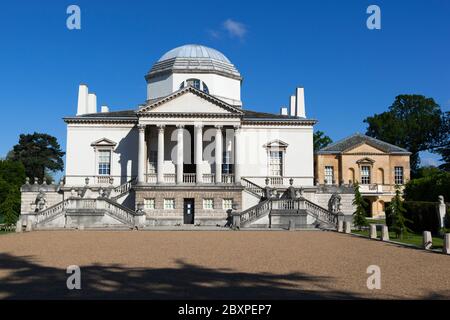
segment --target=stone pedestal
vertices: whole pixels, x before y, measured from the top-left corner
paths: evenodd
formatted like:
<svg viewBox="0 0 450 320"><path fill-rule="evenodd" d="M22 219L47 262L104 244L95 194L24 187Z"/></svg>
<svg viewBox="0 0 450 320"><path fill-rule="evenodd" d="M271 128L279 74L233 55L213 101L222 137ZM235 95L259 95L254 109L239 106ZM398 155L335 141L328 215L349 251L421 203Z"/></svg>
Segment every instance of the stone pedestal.
<svg viewBox="0 0 450 320"><path fill-rule="evenodd" d="M370 224L370 239L377 239L377 234L376 225L374 224Z"/></svg>
<svg viewBox="0 0 450 320"><path fill-rule="evenodd" d="M443 253L448 254L450 254L450 233L448 233L444 235L444 236Z"/></svg>
<svg viewBox="0 0 450 320"><path fill-rule="evenodd" d="M382 230L382 234L381 239L383 241L389 241L389 231L387 226L383 226Z"/></svg>
<svg viewBox="0 0 450 320"><path fill-rule="evenodd" d="M342 220L338 220L338 224L337 231L341 233L344 231L344 221Z"/></svg>
<svg viewBox="0 0 450 320"><path fill-rule="evenodd" d="M432 246L432 239L431 232L427 231L424 231L423 234L423 248L426 250L430 250Z"/></svg>
<svg viewBox="0 0 450 320"><path fill-rule="evenodd" d="M291 231L295 230L295 221L291 219L290 221L289 219L289 225L288 230Z"/></svg>
<svg viewBox="0 0 450 320"><path fill-rule="evenodd" d="M16 233L21 233L22 231L22 222L20 218L19 219L16 224Z"/></svg>
<svg viewBox="0 0 450 320"><path fill-rule="evenodd" d="M351 232L351 222L347 221L345 221L344 224L344 231L346 234L350 234Z"/></svg>

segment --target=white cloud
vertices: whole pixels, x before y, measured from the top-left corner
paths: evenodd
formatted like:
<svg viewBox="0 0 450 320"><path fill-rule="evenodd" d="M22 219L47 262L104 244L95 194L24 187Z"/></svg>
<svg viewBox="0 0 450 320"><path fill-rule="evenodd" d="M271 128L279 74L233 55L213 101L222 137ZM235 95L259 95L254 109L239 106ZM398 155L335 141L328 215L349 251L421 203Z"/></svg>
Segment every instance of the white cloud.
<svg viewBox="0 0 450 320"><path fill-rule="evenodd" d="M247 28L246 27L243 23L235 21L231 19L227 19L223 24L224 29L225 29L232 38L236 37L242 40L243 40L247 32Z"/></svg>

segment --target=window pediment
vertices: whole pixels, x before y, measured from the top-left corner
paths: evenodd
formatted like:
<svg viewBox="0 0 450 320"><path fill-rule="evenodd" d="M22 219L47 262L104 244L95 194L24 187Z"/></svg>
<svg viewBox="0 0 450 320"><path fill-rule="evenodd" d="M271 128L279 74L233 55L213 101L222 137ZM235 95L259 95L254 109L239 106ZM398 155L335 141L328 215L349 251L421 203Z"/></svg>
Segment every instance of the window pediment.
<svg viewBox="0 0 450 320"><path fill-rule="evenodd" d="M283 141L277 139L269 142L264 145L264 148L269 149L279 149L283 150L287 148L289 145L289 144Z"/></svg>
<svg viewBox="0 0 450 320"><path fill-rule="evenodd" d="M103 138L98 140L91 143L92 148L93 147L109 147L114 148L117 144L117 143L111 140L106 138Z"/></svg>
<svg viewBox="0 0 450 320"><path fill-rule="evenodd" d="M374 160L367 157L366 157L364 158L363 158L355 162L359 165L373 165L375 161Z"/></svg>

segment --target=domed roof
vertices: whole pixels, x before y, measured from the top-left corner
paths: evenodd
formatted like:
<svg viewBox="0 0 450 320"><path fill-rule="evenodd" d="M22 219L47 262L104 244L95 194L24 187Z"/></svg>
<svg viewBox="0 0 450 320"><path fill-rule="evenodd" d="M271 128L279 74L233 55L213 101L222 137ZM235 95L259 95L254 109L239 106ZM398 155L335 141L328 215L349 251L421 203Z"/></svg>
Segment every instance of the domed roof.
<svg viewBox="0 0 450 320"><path fill-rule="evenodd" d="M203 58L212 59L223 62L231 64L230 60L223 54L217 50L204 46L200 45L188 44L189 45L184 45L173 49L164 54L158 61L159 62L175 58Z"/></svg>
<svg viewBox="0 0 450 320"><path fill-rule="evenodd" d="M189 44L189 45L180 46L165 53L154 65L146 76L147 81L148 80L168 74L177 73L212 73L235 79L242 80L240 73L225 55L214 49L205 46Z"/></svg>

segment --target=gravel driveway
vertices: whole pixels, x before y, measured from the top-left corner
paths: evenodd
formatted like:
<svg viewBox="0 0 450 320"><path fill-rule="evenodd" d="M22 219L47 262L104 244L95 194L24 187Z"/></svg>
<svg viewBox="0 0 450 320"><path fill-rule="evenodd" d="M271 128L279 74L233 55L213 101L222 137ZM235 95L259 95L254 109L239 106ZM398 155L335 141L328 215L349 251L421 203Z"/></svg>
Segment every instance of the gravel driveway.
<svg viewBox="0 0 450 320"><path fill-rule="evenodd" d="M417 250L332 232L308 231L241 231L237 232L177 231L43 231L27 233L0 235L0 298L19 299L75 298L146 299L335 299L380 298L412 299L419 298L450 298L450 256ZM67 275L66 268L70 265L78 265L81 269L81 290L68 290L66 286ZM368 275L366 271L371 264L381 267L381 290L369 290L366 285Z"/></svg>

